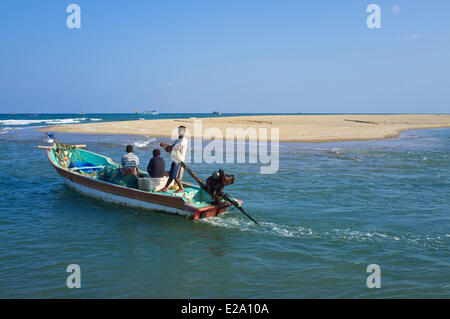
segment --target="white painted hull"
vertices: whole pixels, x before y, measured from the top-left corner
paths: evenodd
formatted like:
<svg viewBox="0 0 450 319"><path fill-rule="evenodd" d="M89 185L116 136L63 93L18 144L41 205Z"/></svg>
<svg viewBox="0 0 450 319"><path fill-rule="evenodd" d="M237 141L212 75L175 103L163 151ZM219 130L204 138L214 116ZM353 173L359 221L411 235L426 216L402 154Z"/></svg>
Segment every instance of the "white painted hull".
<svg viewBox="0 0 450 319"><path fill-rule="evenodd" d="M152 203L142 201L125 197L119 196L101 191L73 182L66 178L63 178L64 182L70 187L75 190L84 195L103 200L109 202L123 205L131 207L149 210L158 211L163 211L168 213L186 216L193 216L194 214L187 211L181 210L174 208L159 205Z"/></svg>

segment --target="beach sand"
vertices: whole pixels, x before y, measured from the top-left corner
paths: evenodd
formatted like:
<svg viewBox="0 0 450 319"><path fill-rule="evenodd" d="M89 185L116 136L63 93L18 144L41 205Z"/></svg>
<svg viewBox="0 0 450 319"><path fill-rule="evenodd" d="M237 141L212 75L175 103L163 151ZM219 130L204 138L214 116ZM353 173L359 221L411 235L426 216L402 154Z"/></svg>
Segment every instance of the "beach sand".
<svg viewBox="0 0 450 319"><path fill-rule="evenodd" d="M279 128L279 142L323 142L383 139L396 137L405 130L450 127L450 115L426 114L376 115L341 115L268 115L254 116L220 117L196 119L164 119L108 122L53 126L39 129L45 131L51 131L100 134L118 134L141 135L152 137L170 138L178 126L183 125L188 128L188 136L200 139L211 139L210 135L204 135L209 128L216 128L220 130L224 139L226 139L226 128L254 129L267 128L269 141L272 128ZM240 136L237 140L245 140L246 136ZM202 128L198 126L200 119ZM194 122L197 127L194 130Z"/></svg>

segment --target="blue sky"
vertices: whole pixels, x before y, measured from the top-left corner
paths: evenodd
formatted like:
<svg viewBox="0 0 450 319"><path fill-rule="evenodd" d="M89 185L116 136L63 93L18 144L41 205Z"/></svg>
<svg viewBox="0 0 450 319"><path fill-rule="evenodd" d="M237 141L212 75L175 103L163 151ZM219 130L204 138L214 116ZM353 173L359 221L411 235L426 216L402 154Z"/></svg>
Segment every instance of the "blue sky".
<svg viewBox="0 0 450 319"><path fill-rule="evenodd" d="M49 1L2 0L0 4L0 113L87 112L132 112L136 109L156 109L162 112L231 112L378 113L450 112L450 0L423 1L406 0L364 1L352 0L278 1L148 1L57 0ZM380 5L382 29L368 29L366 25L366 6L372 3ZM69 29L66 25L66 6L76 2L81 8L81 29Z"/></svg>

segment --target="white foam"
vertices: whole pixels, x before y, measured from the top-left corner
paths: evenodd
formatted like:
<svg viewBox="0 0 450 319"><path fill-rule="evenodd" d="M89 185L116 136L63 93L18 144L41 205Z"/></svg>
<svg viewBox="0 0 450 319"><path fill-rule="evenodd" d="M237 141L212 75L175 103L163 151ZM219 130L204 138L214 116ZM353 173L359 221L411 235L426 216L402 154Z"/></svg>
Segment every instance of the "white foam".
<svg viewBox="0 0 450 319"><path fill-rule="evenodd" d="M0 134L6 134L11 132L9 131L14 131L19 129L21 128L9 127L5 127L0 129Z"/></svg>
<svg viewBox="0 0 450 319"><path fill-rule="evenodd" d="M10 128L3 128L0 130L0 134L7 134L8 133Z"/></svg>
<svg viewBox="0 0 450 319"><path fill-rule="evenodd" d="M344 149L340 148L335 148L331 149L331 152L338 154L342 154L344 153Z"/></svg>
<svg viewBox="0 0 450 319"><path fill-rule="evenodd" d="M0 125L15 125L17 126L22 125L26 125L42 123L54 125L57 124L73 124L80 123L83 121L88 120L85 118L69 118L65 119L52 119L30 120L16 120L12 119L4 120L0 120Z"/></svg>
<svg viewBox="0 0 450 319"><path fill-rule="evenodd" d="M270 234L281 237L286 238L299 238L313 235L312 229L301 227L295 227L283 225L279 225L274 223L268 222L259 222L259 225L255 225L252 221L237 217L229 217L221 216L219 217L211 217L198 220L201 222L209 224L215 226L228 228L235 229L242 231L250 231L256 233Z"/></svg>
<svg viewBox="0 0 450 319"><path fill-rule="evenodd" d="M143 148L147 147L150 143L156 140L155 138L152 138L148 140L142 140L136 141L134 142L134 146L138 148Z"/></svg>
<svg viewBox="0 0 450 319"><path fill-rule="evenodd" d="M438 237L432 237L428 235L423 236L408 234L402 236L374 231L373 232L345 229L335 229L328 231L314 231L310 228L299 226L290 226L260 221L258 226L241 216L234 216L230 217L231 214L236 214L229 212L224 216L207 218L199 220L200 222L214 226L223 227L230 229L234 229L245 232L247 231L258 234L267 234L285 238L319 238L327 240L337 240L363 242L387 242L391 241L396 242L400 241L409 244L425 247L437 247L446 244ZM449 233L444 236L450 237Z"/></svg>

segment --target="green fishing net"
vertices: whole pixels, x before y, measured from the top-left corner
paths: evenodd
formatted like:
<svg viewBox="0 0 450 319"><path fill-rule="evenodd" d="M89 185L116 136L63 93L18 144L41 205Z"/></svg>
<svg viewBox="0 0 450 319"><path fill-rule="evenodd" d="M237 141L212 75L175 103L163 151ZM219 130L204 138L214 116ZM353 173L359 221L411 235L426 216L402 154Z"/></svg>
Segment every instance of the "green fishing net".
<svg viewBox="0 0 450 319"><path fill-rule="evenodd" d="M138 189L138 180L136 176L134 175L125 175L125 176L120 173L118 168L108 166L99 171L98 175L98 179L99 179L103 181L110 182L121 186L133 188Z"/></svg>

